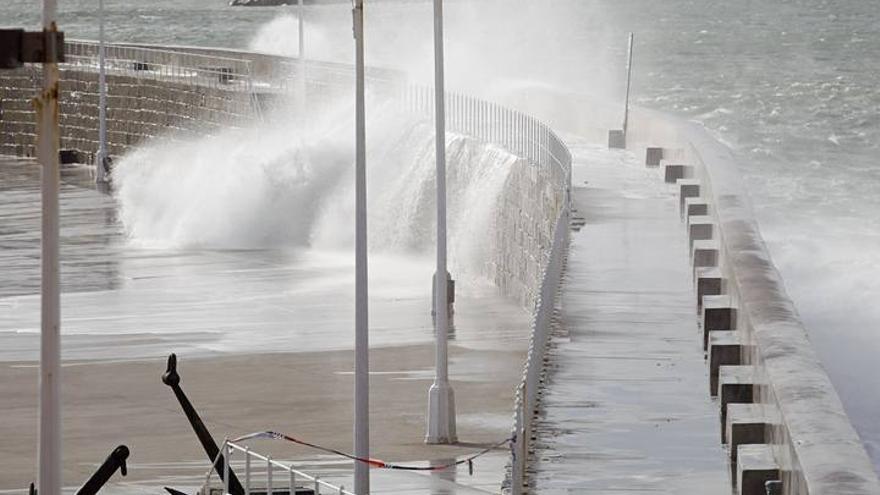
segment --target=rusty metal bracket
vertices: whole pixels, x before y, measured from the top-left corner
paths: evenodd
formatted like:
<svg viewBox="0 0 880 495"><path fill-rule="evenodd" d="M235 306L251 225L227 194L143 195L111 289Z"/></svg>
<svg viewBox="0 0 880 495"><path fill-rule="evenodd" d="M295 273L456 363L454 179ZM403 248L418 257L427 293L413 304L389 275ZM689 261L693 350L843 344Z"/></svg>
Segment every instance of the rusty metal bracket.
<svg viewBox="0 0 880 495"><path fill-rule="evenodd" d="M0 69L15 69L26 63L59 63L64 62L64 33L59 31L41 31L29 32L22 29L0 29Z"/></svg>

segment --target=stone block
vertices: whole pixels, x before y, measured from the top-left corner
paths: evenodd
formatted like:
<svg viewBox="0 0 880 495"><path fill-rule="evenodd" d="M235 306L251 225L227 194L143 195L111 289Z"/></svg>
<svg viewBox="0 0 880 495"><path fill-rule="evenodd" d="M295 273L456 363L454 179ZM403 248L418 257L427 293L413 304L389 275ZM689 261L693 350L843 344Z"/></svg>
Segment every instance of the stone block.
<svg viewBox="0 0 880 495"><path fill-rule="evenodd" d="M664 179L666 183L674 184L680 179L693 177L693 166L677 163L667 163L665 159L660 161L664 171Z"/></svg>
<svg viewBox="0 0 880 495"><path fill-rule="evenodd" d="M693 265L695 274L697 268L712 267L717 267L718 263L719 253L721 249L717 241L713 240L708 240L704 241L694 241L691 251L691 262Z"/></svg>
<svg viewBox="0 0 880 495"><path fill-rule="evenodd" d="M740 445L737 452L738 461L736 481L737 485L737 494L742 495L766 495L766 483L781 479L781 469L773 456L771 448L767 445Z"/></svg>
<svg viewBox="0 0 880 495"><path fill-rule="evenodd" d="M723 295L708 295L703 297L702 304L701 321L701 325L703 329L706 343L708 343L708 332L718 330L736 330L736 308L733 304L729 296Z"/></svg>
<svg viewBox="0 0 880 495"><path fill-rule="evenodd" d="M757 384L757 372L754 366L748 365L724 365L719 367L719 373L717 395L720 402L720 422L722 438L722 443L726 443L726 430L727 408L728 404L746 404L753 403L755 395L754 390Z"/></svg>
<svg viewBox="0 0 880 495"><path fill-rule="evenodd" d="M660 165L660 162L663 158L663 148L657 147L648 147L646 150L646 166L651 167L656 167Z"/></svg>
<svg viewBox="0 0 880 495"><path fill-rule="evenodd" d="M775 407L767 404L729 404L725 431L729 449L730 460L733 474L737 472L738 446L743 445L750 445L770 443L770 430L780 425L780 419Z"/></svg>
<svg viewBox="0 0 880 495"><path fill-rule="evenodd" d="M685 199L684 204L683 218L686 219L692 216L704 216L709 215L708 203L705 198L699 197L690 197Z"/></svg>
<svg viewBox="0 0 880 495"><path fill-rule="evenodd" d="M623 130L610 130L608 134L608 147L611 149L626 149L626 143L625 134Z"/></svg>
<svg viewBox="0 0 880 495"><path fill-rule="evenodd" d="M702 308L703 300L703 296L714 296L721 295L723 290L723 276L721 270L716 267L700 267L695 269L695 273L694 282L697 299L698 310Z"/></svg>
<svg viewBox="0 0 880 495"><path fill-rule="evenodd" d="M688 239L691 247L695 241L704 240L709 240L713 239L715 227L715 220L710 216L692 216L687 218Z"/></svg>
<svg viewBox="0 0 880 495"><path fill-rule="evenodd" d="M701 182L697 179L680 179L676 182L679 188L679 199L680 215L682 218L686 218L684 214L685 212L685 207L686 199L700 196L701 190Z"/></svg>
<svg viewBox="0 0 880 495"><path fill-rule="evenodd" d="M719 371L721 366L729 366L742 364L743 351L743 346L737 331L710 331L708 341L708 357L710 373L710 396L717 396Z"/></svg>

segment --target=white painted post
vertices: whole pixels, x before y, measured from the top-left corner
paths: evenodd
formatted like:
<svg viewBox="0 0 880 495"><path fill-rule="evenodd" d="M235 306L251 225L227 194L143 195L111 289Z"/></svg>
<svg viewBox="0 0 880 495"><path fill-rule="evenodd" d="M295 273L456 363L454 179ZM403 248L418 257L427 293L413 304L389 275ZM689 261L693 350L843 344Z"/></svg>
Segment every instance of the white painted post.
<svg viewBox="0 0 880 495"><path fill-rule="evenodd" d="M355 0L353 12L356 47L356 204L356 314L355 341L355 379L354 444L355 456L362 458L370 458L369 435L369 365L367 231L366 170L365 95L364 36L364 0ZM370 491L370 479L369 466L363 462L355 461L355 492L359 495L368 495Z"/></svg>
<svg viewBox="0 0 880 495"><path fill-rule="evenodd" d="M267 488L266 495L273 495L274 490L273 483L273 464L271 458L271 456L267 456Z"/></svg>
<svg viewBox="0 0 880 495"><path fill-rule="evenodd" d="M99 79L98 83L99 89L99 126L98 151L95 158L96 174L96 182L100 183L108 181L105 171L104 165L107 154L106 137L106 104L107 99L105 58L106 56L104 18L104 0L99 0Z"/></svg>
<svg viewBox="0 0 880 495"><path fill-rule="evenodd" d="M299 106L298 111L305 120L305 107L307 99L305 94L307 85L306 84L305 44L304 19L305 13L303 0L298 0L298 75L298 80L299 86L298 90L299 96Z"/></svg>
<svg viewBox="0 0 880 495"><path fill-rule="evenodd" d="M245 495L251 495L251 460L250 447L248 446L245 451Z"/></svg>
<svg viewBox="0 0 880 495"><path fill-rule="evenodd" d="M633 54L634 34L630 31L628 41L627 76L625 98L625 108L623 126L624 139L626 138L628 126L628 121L629 105L631 85L631 81L633 60Z"/></svg>
<svg viewBox="0 0 880 495"><path fill-rule="evenodd" d="M291 464L289 468L289 495L296 495L296 476L293 464Z"/></svg>
<svg viewBox="0 0 880 495"><path fill-rule="evenodd" d="M229 477L230 467L231 457L230 459L231 450L227 439L224 443L224 453L223 476L223 483L224 495L230 494L229 487Z"/></svg>
<svg viewBox="0 0 880 495"><path fill-rule="evenodd" d="M442 0L434 0L435 95L437 213L437 250L436 271L434 275L436 358L436 370L435 379L429 390L429 402L427 423L426 444L449 444L457 442L455 416L454 393L448 381L448 294L446 200L445 93L443 35L443 7Z"/></svg>
<svg viewBox="0 0 880 495"><path fill-rule="evenodd" d="M59 71L56 63L44 63L42 68L43 74L43 92L37 99L37 155L42 166L41 185L42 216L41 271L41 331L38 454L39 461L37 489L41 495L60 495L62 486L61 473L61 452L62 444L60 390L60 285L59 266L59 188L60 181L58 157L59 141ZM42 21L44 32L56 32L57 0L43 0ZM49 60L55 60L55 43L46 43L46 53Z"/></svg>

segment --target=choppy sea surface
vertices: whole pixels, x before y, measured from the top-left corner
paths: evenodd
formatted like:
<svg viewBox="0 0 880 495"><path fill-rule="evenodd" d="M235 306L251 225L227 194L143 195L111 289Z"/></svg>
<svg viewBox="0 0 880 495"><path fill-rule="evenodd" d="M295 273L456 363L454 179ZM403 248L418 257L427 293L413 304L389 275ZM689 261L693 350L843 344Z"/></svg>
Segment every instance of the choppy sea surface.
<svg viewBox="0 0 880 495"><path fill-rule="evenodd" d="M880 6L876 0L783 0L770 2L714 0L535 0L524 3L447 1L447 45L450 85L485 90L494 83L522 80L620 97L625 32L636 32L633 98L642 106L666 110L701 122L737 153L765 239L849 413L875 461L880 466L880 379L875 363L880 350L880 195ZM293 8L231 8L221 0L106 0L110 40L258 48L295 54ZM402 66L424 77L430 69L430 5L426 2L375 2L368 2L368 51L371 63ZM348 4L310 6L306 48L317 57L348 60L351 50ZM96 0L61 0L61 24L70 37L96 38ZM35 25L40 17L34 0L4 0L0 6L0 24Z"/></svg>

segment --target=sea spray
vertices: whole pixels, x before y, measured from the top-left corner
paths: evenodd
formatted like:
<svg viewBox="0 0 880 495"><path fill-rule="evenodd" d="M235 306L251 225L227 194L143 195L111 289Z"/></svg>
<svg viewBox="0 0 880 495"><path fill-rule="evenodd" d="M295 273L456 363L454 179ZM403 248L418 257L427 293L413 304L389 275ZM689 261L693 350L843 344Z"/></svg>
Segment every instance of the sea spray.
<svg viewBox="0 0 880 495"><path fill-rule="evenodd" d="M308 130L279 125L261 125L252 128L223 130L216 135L185 141L161 139L138 149L124 157L114 171L113 177L120 206L120 216L130 239L138 244L154 246L232 248L258 248L303 245L307 243L320 197L335 186L342 169L351 162L351 152L328 126L320 125Z"/></svg>
<svg viewBox="0 0 880 495"><path fill-rule="evenodd" d="M343 106L302 126L295 117L243 129L228 129L216 135L188 140L161 139L125 155L113 172L121 219L131 243L151 247L226 249L308 249L329 252L350 250L353 245L353 151L351 141L351 121ZM378 104L368 127L368 226L371 253L430 258L434 253L436 217L434 135L431 123L394 111L394 104ZM450 268L460 277L474 281L485 276L493 253L496 207L514 156L504 150L451 132L447 137Z"/></svg>

